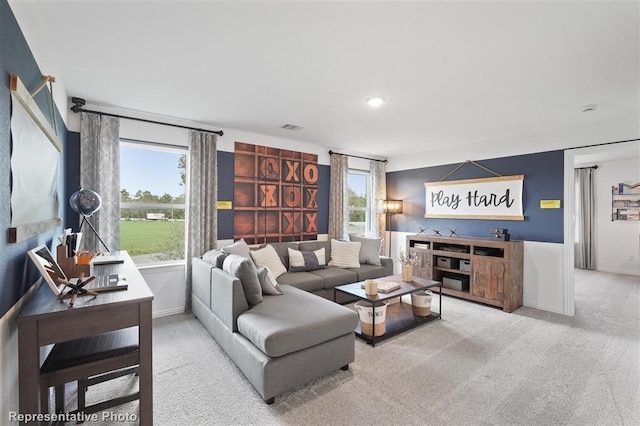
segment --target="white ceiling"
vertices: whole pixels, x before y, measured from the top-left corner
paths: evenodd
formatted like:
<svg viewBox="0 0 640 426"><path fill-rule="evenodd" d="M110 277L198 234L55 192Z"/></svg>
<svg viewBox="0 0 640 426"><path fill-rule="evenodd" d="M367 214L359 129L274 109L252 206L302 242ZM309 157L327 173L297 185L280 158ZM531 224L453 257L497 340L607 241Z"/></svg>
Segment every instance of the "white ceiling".
<svg viewBox="0 0 640 426"><path fill-rule="evenodd" d="M542 128L585 124L590 120L639 112L639 2L517 1L378 2L108 1L9 0L29 43L40 44L65 86L68 95L85 98L90 105L113 106L192 120L199 123L286 138L333 148L386 157L402 152L422 151L448 146L483 143ZM369 108L364 101L371 96L382 96L388 101L378 109ZM288 122L305 128L295 133L279 128ZM598 104L597 111L586 113L580 111L585 104Z"/></svg>

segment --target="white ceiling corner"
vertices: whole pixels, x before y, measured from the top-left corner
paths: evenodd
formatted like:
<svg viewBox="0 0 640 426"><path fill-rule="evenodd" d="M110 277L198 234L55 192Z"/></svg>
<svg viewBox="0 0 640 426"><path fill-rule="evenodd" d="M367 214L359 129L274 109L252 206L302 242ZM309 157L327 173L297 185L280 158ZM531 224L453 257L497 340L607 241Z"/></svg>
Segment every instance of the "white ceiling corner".
<svg viewBox="0 0 640 426"><path fill-rule="evenodd" d="M408 2L131 1L9 0L11 6L35 55L40 57L61 76L68 95L82 97L93 105L113 106L275 137L294 138L301 142L383 157L446 149L482 149L485 143L503 140L515 145L523 134L554 128L598 128L598 122L634 124L639 112L639 2L440 1ZM366 106L366 99L374 95L387 99L384 105L374 109ZM280 128L287 122L303 127L294 133ZM580 109L587 104L597 104L599 109L585 114Z"/></svg>

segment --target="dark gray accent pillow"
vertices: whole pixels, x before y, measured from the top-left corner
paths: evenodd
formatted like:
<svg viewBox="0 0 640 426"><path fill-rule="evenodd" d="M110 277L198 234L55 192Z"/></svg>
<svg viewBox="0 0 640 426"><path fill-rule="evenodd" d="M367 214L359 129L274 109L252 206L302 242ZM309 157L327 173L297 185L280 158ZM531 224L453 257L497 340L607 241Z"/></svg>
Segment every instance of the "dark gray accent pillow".
<svg viewBox="0 0 640 426"><path fill-rule="evenodd" d="M221 251L222 250L212 249L201 256L203 260L212 264L216 267L222 269L224 260L227 256L227 254Z"/></svg>
<svg viewBox="0 0 640 426"><path fill-rule="evenodd" d="M250 249L244 239L239 239L232 244L222 247L222 251L228 255L232 254L236 254L250 259Z"/></svg>
<svg viewBox="0 0 640 426"><path fill-rule="evenodd" d="M303 272L327 268L325 257L325 252L324 248L314 251L300 251L289 248L288 250L289 258L289 272Z"/></svg>
<svg viewBox="0 0 640 426"><path fill-rule="evenodd" d="M359 255L359 260L360 264L381 265L380 256L380 252L381 248L382 240L381 238L366 238L358 236L351 234L349 234L350 241L355 242L360 242L361 244Z"/></svg>
<svg viewBox="0 0 640 426"><path fill-rule="evenodd" d="M252 260L236 254L229 254L223 262L223 270L239 279L241 281L245 296L249 305L257 305L263 301L262 294L262 287L259 281L256 268Z"/></svg>

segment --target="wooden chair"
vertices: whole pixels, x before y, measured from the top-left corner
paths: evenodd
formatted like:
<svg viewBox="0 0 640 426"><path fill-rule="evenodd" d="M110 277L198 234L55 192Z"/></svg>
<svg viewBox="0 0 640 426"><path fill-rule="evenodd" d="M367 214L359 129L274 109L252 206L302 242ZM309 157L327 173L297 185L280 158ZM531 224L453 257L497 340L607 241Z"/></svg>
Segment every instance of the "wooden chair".
<svg viewBox="0 0 640 426"><path fill-rule="evenodd" d="M138 327L132 327L85 338L78 339L55 344L42 366L40 370L40 386L41 412L48 413L49 409L49 388L54 386L56 414L64 411L64 385L70 382L77 381L78 388L77 393L77 410L71 412L82 412L89 414L105 410L140 398L138 391L129 395L115 397L86 407L86 395L87 387L129 374L138 373L139 364Z"/></svg>

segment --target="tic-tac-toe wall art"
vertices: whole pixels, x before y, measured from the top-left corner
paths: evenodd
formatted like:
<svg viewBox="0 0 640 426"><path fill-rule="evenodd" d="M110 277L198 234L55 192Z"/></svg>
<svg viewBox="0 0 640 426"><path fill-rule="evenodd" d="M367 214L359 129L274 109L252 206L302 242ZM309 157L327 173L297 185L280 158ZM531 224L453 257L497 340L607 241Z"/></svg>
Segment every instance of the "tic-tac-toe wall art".
<svg viewBox="0 0 640 426"><path fill-rule="evenodd" d="M234 235L235 239L244 238L248 244L309 240L317 238L317 210L318 172L317 155L239 142L236 141L234 159Z"/></svg>

